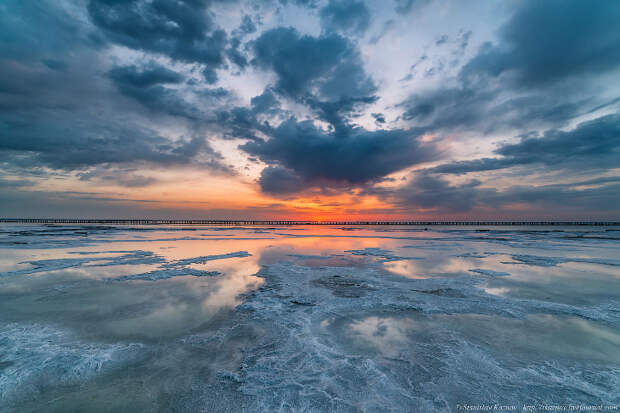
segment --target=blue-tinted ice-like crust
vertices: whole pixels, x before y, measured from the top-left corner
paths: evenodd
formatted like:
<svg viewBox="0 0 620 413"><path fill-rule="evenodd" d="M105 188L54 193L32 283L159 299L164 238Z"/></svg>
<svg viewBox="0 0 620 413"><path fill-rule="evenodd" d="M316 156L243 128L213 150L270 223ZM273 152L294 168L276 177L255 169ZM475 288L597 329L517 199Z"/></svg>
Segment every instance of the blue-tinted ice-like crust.
<svg viewBox="0 0 620 413"><path fill-rule="evenodd" d="M391 251L379 248L367 248L359 250L346 250L345 252L353 255L362 256L368 256L372 257L381 258L378 262L386 262L408 260L419 260L424 258L416 257L409 257L397 256Z"/></svg>
<svg viewBox="0 0 620 413"><path fill-rule="evenodd" d="M405 410L442 411L454 410L454 402L493 400L501 394L500 401L581 401L585 404L604 402L617 404L620 372L610 363L598 364L576 360L506 355L458 331L441 326L444 321L453 318L466 325L465 317L469 315L488 317L509 332L513 324L506 326L506 319L527 323L531 314L545 314L561 319L575 317L618 329L620 313L616 302L600 301L594 306L562 305L544 301L489 296L478 287L487 282L506 284L508 280L468 276L422 280L409 280L386 275L377 263L382 257L367 264L372 268L312 268L287 264L266 266L260 274L267 282L263 289L246 297L249 301L215 334L196 335L181 339L206 351L228 348L231 337L246 334L242 327L257 331L243 351L242 367L220 371L218 390L231 390L229 402L218 405L235 410L290 411L292 407L313 411L401 411ZM613 245L608 239L590 241L565 233L497 232L477 235L470 231L444 231L442 239L427 240L425 246L446 251L445 256L483 259L495 254L510 256L524 247L550 250L549 255L559 255L576 246ZM201 386L202 376L196 376L188 387L193 398L202 392L204 404L169 405L192 411L209 406L222 395ZM99 242L78 235L71 246L79 246ZM376 327L369 336L360 335L359 328L370 324ZM493 243L503 252L467 253L474 244L474 252L494 249ZM425 326L420 329L411 328L411 321ZM381 340L387 342L387 349L377 346ZM363 238L396 239L389 236ZM561 273L562 268L544 270ZM536 269L523 266L521 272ZM487 262L470 265L486 267ZM298 290L283 284L293 284Z"/></svg>
<svg viewBox="0 0 620 413"><path fill-rule="evenodd" d="M166 268L164 269L159 269L144 273L127 275L110 279L110 281L132 281L136 280L151 281L157 281L180 276L192 276L196 277L211 276L216 276L222 274L217 271L210 271L198 270L190 268Z"/></svg>
<svg viewBox="0 0 620 413"><path fill-rule="evenodd" d="M180 276L215 276L221 273L217 271L207 271L187 267L192 264L205 263L209 261L233 258L243 258L251 256L247 251L240 251L222 254L195 257L168 262L163 258L149 251L135 250L137 251L116 251L85 253L76 253L76 255L94 255L89 257L39 260L27 261L34 268L28 268L15 271L0 273L0 277L24 275L80 267L84 268L123 265L159 264L159 268L145 273L130 274L108 279L108 281L121 281L140 280L155 281ZM114 253L123 254L115 257L100 257L96 255Z"/></svg>
<svg viewBox="0 0 620 413"><path fill-rule="evenodd" d="M510 274L506 272L494 271L495 270L475 268L477 269L471 269L468 271L482 275L493 277L504 276L509 276Z"/></svg>
<svg viewBox="0 0 620 413"><path fill-rule="evenodd" d="M192 264L200 264L208 262L208 261L225 259L230 258L242 258L249 257L252 255L246 251L238 251L224 254L212 255L195 257L191 258L178 260L172 263L171 265L180 266L184 266Z"/></svg>
<svg viewBox="0 0 620 413"><path fill-rule="evenodd" d="M120 343L112 344L90 343L81 341L69 332L45 325L11 323L0 327L0 404L11 402L21 396L36 397L37 393L42 392L52 387L69 385L79 383L96 375L116 368L137 357L140 353L142 345L138 343Z"/></svg>
<svg viewBox="0 0 620 413"><path fill-rule="evenodd" d="M30 274L87 266L103 266L126 265L153 264L158 264L166 262L163 258L149 251L135 250L137 251L111 251L108 253L122 253L122 255L114 257L97 257L98 252L88 254L95 257L36 260L24 262L34 267L15 271L0 273L0 277L5 276L12 276ZM87 254L78 254L82 256Z"/></svg>
<svg viewBox="0 0 620 413"><path fill-rule="evenodd" d="M239 251L230 253L196 257L168 262L162 265L160 269L145 273L128 275L115 278L112 280L117 281L141 280L154 281L180 276L216 276L222 274L217 271L212 271L198 270L187 266L193 264L202 264L210 261L234 258L243 258L251 256L247 251Z"/></svg>
<svg viewBox="0 0 620 413"><path fill-rule="evenodd" d="M101 244L108 244L126 241L130 241L134 243L142 243L209 240L213 241L222 240L258 240L273 239L273 237L252 237L218 233L223 231L238 232L245 232L249 234L266 233L266 231L257 232L256 228L240 227L176 227L156 226L134 227L95 225L50 225L27 227L19 226L0 226L0 248L22 249L39 249L72 248L91 246ZM164 237L153 237L154 232L159 233L170 233L177 236ZM178 236L179 233L188 232L193 235ZM145 233L149 237L141 237L140 233ZM294 231L301 231L304 229L290 229ZM124 239L118 238L120 236L128 237ZM211 235L207 232L216 232Z"/></svg>
<svg viewBox="0 0 620 413"><path fill-rule="evenodd" d="M524 358L486 347L484 341L477 341L431 321L435 317L454 317L471 314L497 318L499 324L502 318L528 321L531 314L548 314L554 317L580 317L617 328L620 324L620 314L611 312L603 306L586 308L548 302L492 296L477 287L478 280L466 276L447 279L412 280L384 274L375 267L364 269L323 267L319 269L281 263L264 267L258 275L266 279L266 285L246 295L247 301L237 309L250 323L262 327L264 334L253 347L249 348L239 370L222 375L221 380L230 382L247 396L244 407L250 410L287 411L448 411L458 403L493 401L518 404L540 402L617 403L620 399L617 389L620 384L620 365L589 363L565 359ZM357 340L343 339L352 326L372 317L391 319L423 319L430 328L406 332L401 346L384 354L377 350L356 350ZM341 324L339 335L330 331L330 325ZM383 334L378 327L374 334Z"/></svg>
<svg viewBox="0 0 620 413"><path fill-rule="evenodd" d="M615 266L620 266L620 260L608 258L596 258L560 257L540 256L521 254L515 254L510 256L515 262L502 262L505 264L522 264L534 266L551 267L559 264L572 262L577 263L584 263L604 265Z"/></svg>

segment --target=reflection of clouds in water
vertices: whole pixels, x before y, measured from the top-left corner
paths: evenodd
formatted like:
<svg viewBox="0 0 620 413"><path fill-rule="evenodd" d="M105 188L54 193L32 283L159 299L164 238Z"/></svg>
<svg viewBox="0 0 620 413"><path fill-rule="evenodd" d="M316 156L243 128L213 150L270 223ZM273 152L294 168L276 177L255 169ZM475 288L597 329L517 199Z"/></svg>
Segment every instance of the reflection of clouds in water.
<svg viewBox="0 0 620 413"><path fill-rule="evenodd" d="M401 407L416 397L428 400L474 394L478 391L496 397L502 384L513 389L530 382L533 396L544 400L559 386L588 401L610 394L615 372L608 370L596 379L602 365L620 364L617 303L618 266L565 262L550 267L506 264L514 256L546 255L611 259L616 243L587 240L564 241L563 246L542 235L533 238L516 232L486 235L465 229L428 231L364 227L351 231L327 227L306 227L301 231L278 228L159 229L146 231L110 229L81 238L62 233L62 245L54 235L26 238L38 248L22 247L0 248L0 265L12 272L33 267L20 261L73 260L73 265L63 269L23 272L0 278L0 320L17 319L42 325L55 324L80 336L76 342L142 342L144 351L158 360L150 371L146 363L122 371L125 383L139 383L145 399L173 393L176 400L192 400L201 406L225 392L226 403L244 395L240 388L265 390L253 395L263 409L309 399L309 387L323 408L336 400L376 403L368 406ZM147 273L157 268L168 268L177 261L173 277L156 281L126 280L111 282L110 278ZM493 277L491 272L471 274L471 268L511 273L504 277ZM124 385L117 383L94 387L105 392ZM494 370L476 368L487 359ZM266 283L268 287L246 296L242 295ZM481 240L501 236L511 242ZM63 397L85 397L81 391ZM56 261L58 267L72 262ZM243 302L243 310L234 311Z"/></svg>
<svg viewBox="0 0 620 413"><path fill-rule="evenodd" d="M383 263L385 269L395 274L411 278L426 278L439 275L460 274L467 273L468 269L472 267L472 260L455 257L447 257L444 255L433 255L425 257L423 260L402 260Z"/></svg>
<svg viewBox="0 0 620 413"><path fill-rule="evenodd" d="M144 281L136 281L123 285L124 294L121 298L115 297L115 301L108 300L106 303L121 310L136 303L142 303L141 307L133 309L128 313L105 320L100 323L114 335L127 336L139 335L152 338L182 335L210 320L223 309L232 308L240 303L238 296L260 285L264 280L248 274L239 273L210 278L185 276L156 282Z"/></svg>
<svg viewBox="0 0 620 413"><path fill-rule="evenodd" d="M483 290L488 294L493 295L502 296L510 292L510 289L505 287L484 287Z"/></svg>
<svg viewBox="0 0 620 413"><path fill-rule="evenodd" d="M140 316L126 318L110 321L107 326L112 334L123 336L130 336L137 334L151 338L172 335L178 332L178 325L188 325L188 318L196 318L195 314L188 317L188 310L194 310L192 304L179 301L174 302L163 303L158 307L154 308L149 312Z"/></svg>
<svg viewBox="0 0 620 413"><path fill-rule="evenodd" d="M216 289L207 297L203 300L202 305L203 308L213 310L225 307L233 307L241 303L242 301L239 297L239 295L249 291L249 290L257 288L264 283L263 279L249 275L242 275L232 278L228 277L224 277L218 280Z"/></svg>
<svg viewBox="0 0 620 413"><path fill-rule="evenodd" d="M59 271L66 275L78 278L102 279L119 277L128 274L135 274L146 273L157 269L160 265L148 264L138 264L134 265L124 265L102 266L88 266L63 270ZM51 271L43 274L51 275L55 273L55 271Z"/></svg>
<svg viewBox="0 0 620 413"><path fill-rule="evenodd" d="M587 320L576 318L571 318L568 325L575 325L575 330L583 332L586 337L589 336L595 338L601 344L610 349L609 355L615 363L620 363L620 351L616 351L620 348L620 335L617 331L613 331L608 328L596 325ZM607 356L605 350L601 351L594 346L592 346L595 351L599 350L603 357ZM556 319L557 323L561 325L562 321Z"/></svg>
<svg viewBox="0 0 620 413"><path fill-rule="evenodd" d="M428 328L434 330L440 329L459 332L462 337L479 344L489 345L502 352L546 360L581 359L603 362L611 366L620 366L620 334L613 329L582 318L571 316L560 316L549 314L534 314L519 319L477 314L457 314L451 315L441 314L431 317Z"/></svg>
<svg viewBox="0 0 620 413"><path fill-rule="evenodd" d="M239 295L249 291L258 287L264 283L264 279L253 275L258 272L260 267L257 263L258 257L250 257L238 260L234 263L221 263L214 265L212 269L219 271L225 275L214 279L214 289L209 296L204 299L202 304L203 308L214 309L218 309L222 307L232 307L241 303Z"/></svg>
<svg viewBox="0 0 620 413"><path fill-rule="evenodd" d="M409 340L407 334L412 328L412 320L387 317L382 317L372 316L359 321L355 321L350 324L350 328L354 336L362 340L367 344L387 356L397 356L400 352L407 344Z"/></svg>
<svg viewBox="0 0 620 413"><path fill-rule="evenodd" d="M406 260L396 261L388 262L383 264L385 269L390 272L394 274L410 278L427 278L428 276L423 274L423 271L421 271L420 264L414 261Z"/></svg>
<svg viewBox="0 0 620 413"><path fill-rule="evenodd" d="M216 271L223 274L211 279L210 290L207 297L203 298L202 303L202 307L211 311L224 307L233 307L240 303L239 295L256 288L265 282L262 278L254 276L260 269L259 261L260 254L239 258L232 258L191 264L187 267L203 271Z"/></svg>

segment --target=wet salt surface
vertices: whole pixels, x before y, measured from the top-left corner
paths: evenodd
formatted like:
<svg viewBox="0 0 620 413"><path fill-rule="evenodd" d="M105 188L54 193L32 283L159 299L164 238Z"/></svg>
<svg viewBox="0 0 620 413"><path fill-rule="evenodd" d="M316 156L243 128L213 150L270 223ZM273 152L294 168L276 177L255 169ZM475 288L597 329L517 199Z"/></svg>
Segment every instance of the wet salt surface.
<svg viewBox="0 0 620 413"><path fill-rule="evenodd" d="M457 411L457 405L501 404L518 406L547 404L620 405L620 238L618 228L591 227L432 227L428 229L412 227L144 227L1 225L0 230L0 411L339 411Z"/></svg>

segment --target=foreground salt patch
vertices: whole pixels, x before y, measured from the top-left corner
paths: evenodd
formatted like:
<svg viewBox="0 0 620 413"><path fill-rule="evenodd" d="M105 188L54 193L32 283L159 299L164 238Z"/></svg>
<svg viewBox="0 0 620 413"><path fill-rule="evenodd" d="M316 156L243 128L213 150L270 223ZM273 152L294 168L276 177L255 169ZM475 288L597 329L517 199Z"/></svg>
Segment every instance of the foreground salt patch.
<svg viewBox="0 0 620 413"><path fill-rule="evenodd" d="M244 258L252 256L246 251L238 251L230 253L196 257L178 260L162 264L160 268L150 272L139 274L135 274L118 277L113 280L118 281L141 280L152 281L156 281L170 278L178 276L194 276L198 277L207 276L216 276L222 274L218 271L208 271L188 267L193 264L203 264L211 261L228 259L233 258Z"/></svg>
<svg viewBox="0 0 620 413"><path fill-rule="evenodd" d="M80 255L80 258L64 258L27 261L21 264L29 264L31 267L8 272L0 273L0 277L18 276L72 269L77 269L130 266L149 265L160 266L149 272L129 274L115 277L109 277L109 280L120 281L140 280L153 281L161 280L179 276L216 276L222 274L217 271L207 271L188 267L193 264L203 264L211 261L235 258L244 258L252 256L246 251L238 251L230 253L195 257L168 262L162 257L150 251L136 250L130 251L82 252L72 252L72 254Z"/></svg>
<svg viewBox="0 0 620 413"><path fill-rule="evenodd" d="M259 327L264 332L246 352L240 370L220 376L246 395L244 409L264 411L448 411L458 403L489 400L518 405L537 402L616 403L620 398L615 390L620 382L620 362L612 356L614 346L620 339L607 328L597 327L594 320L617 326L619 319L600 308L586 308L541 301L492 296L477 287L482 279L469 276L416 280L386 275L377 267L362 268L310 267L281 263L265 266L259 274L267 283L256 291L246 295L247 301L238 308L238 313L248 316L248 323ZM597 341L591 343L594 349L581 360L571 353L555 351L564 340L574 341L575 326L596 333ZM530 332L544 339L527 339ZM386 251L371 251L387 256ZM603 363L605 353L609 362Z"/></svg>
<svg viewBox="0 0 620 413"><path fill-rule="evenodd" d="M9 401L17 397L36 397L37 393L45 391L52 387L75 384L107 371L114 369L135 358L141 350L142 345L137 343L121 344L86 343L82 341L69 332L40 324L25 324L11 323L0 327L0 400Z"/></svg>
<svg viewBox="0 0 620 413"><path fill-rule="evenodd" d="M151 265L160 264L166 262L163 258L149 251L136 250L134 251L114 251L104 252L72 253L83 257L77 258L64 258L24 261L32 267L19 270L2 273L0 273L0 277L5 276L15 276L54 271L73 268L86 267L103 267L127 265ZM107 256L110 254L114 254L117 256ZM84 255L94 255L87 257ZM106 254L106 256L98 256Z"/></svg>

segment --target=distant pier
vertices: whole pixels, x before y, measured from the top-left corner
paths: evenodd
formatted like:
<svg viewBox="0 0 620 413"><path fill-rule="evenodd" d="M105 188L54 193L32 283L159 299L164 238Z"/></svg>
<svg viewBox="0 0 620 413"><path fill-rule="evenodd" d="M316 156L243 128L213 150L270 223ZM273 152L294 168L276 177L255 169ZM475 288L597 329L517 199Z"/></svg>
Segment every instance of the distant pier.
<svg viewBox="0 0 620 413"><path fill-rule="evenodd" d="M620 222L614 221L322 221L300 220L207 220L185 219L76 219L54 218L0 218L0 223L60 224L96 224L119 225L205 225L238 226L248 225L271 226L314 225L349 226L427 226L445 225L450 226L620 226Z"/></svg>

